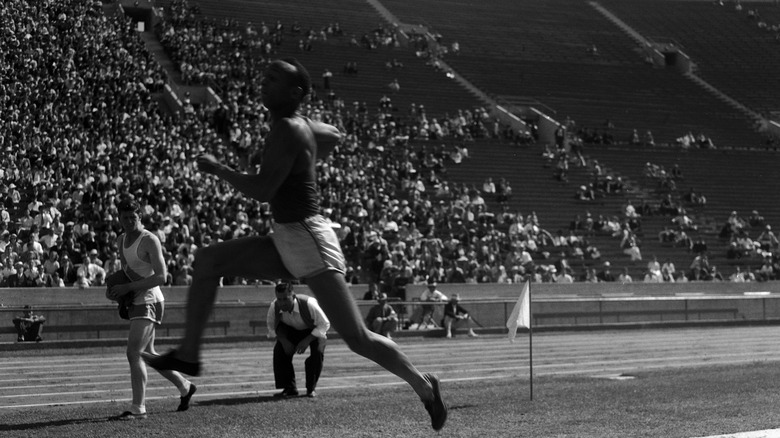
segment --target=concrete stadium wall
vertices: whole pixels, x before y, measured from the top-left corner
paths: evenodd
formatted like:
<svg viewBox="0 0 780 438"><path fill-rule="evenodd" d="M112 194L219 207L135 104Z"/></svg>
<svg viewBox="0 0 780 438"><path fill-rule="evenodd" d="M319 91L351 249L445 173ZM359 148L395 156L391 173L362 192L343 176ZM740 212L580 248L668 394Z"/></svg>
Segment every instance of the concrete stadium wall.
<svg viewBox="0 0 780 438"><path fill-rule="evenodd" d="M580 283L566 284L544 283L531 283L532 295L537 299L588 297L719 295L766 293L780 294L780 281L757 283L703 282L675 283L633 283L629 284L609 283ZM90 305L107 303L104 288L0 288L0 309L4 307L21 307L26 304L38 306L69 305L75 304ZM490 299L517 299L522 285L488 283L484 284L450 284L441 283L438 287L446 296L457 292L463 300ZM227 286L220 289L216 300L223 303L267 303L274 299L273 286ZM163 287L167 303L185 303L187 298L187 287L181 286ZM407 300L419 297L426 288L426 285L407 285ZM353 296L360 300L368 289L366 284L350 285ZM295 286L299 292L310 294L306 285Z"/></svg>
<svg viewBox="0 0 780 438"><path fill-rule="evenodd" d="M611 283L532 284L532 309L537 327L585 326L636 323L662 323L708 321L780 321L780 282L742 284L732 283L635 284L623 285ZM103 288L54 288L12 289L0 289L0 322L0 326L10 327L12 318L19 315L24 305L29 304L46 317L48 326L121 324L114 332L52 333L44 337L48 340L67 339L115 338L126 336L126 330L117 314L116 305L106 299ZM217 303L211 316L212 321L230 321L230 336L265 335L264 327L251 328L250 321L265 321L269 304L275 295L271 286L231 286L220 289ZM440 284L438 288L448 295L459 293L463 304L481 327L503 328L520 292L520 285L476 284ZM163 288L166 299L165 321L169 324L185 322L186 287ZM427 287L423 285L409 285L407 292L407 303L397 305L403 319L417 318L421 309L417 298ZM360 300L367 289L367 285L352 285L352 291L364 316L375 302ZM181 336L182 330L163 326L158 337ZM223 329L207 329L206 335L225 335ZM2 334L0 341L12 341L14 334ZM437 306L435 321L442 317L442 306ZM297 286L299 293L310 293L305 286Z"/></svg>

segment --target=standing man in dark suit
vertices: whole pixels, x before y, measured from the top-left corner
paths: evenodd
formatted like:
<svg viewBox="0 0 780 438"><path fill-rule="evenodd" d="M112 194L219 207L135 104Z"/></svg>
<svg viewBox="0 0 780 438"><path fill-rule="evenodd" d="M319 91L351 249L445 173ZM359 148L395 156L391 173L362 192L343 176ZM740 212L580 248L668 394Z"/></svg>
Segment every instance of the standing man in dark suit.
<svg viewBox="0 0 780 438"><path fill-rule="evenodd" d="M315 390L323 365L327 331L330 327L330 322L314 297L294 294L292 284L283 282L276 285L276 298L270 305L267 318L268 336L277 339L273 354L273 363L276 388L283 389L273 397L289 397L298 395L294 368L292 363L294 354L302 354L308 346L311 355L305 361L306 397L316 397Z"/></svg>

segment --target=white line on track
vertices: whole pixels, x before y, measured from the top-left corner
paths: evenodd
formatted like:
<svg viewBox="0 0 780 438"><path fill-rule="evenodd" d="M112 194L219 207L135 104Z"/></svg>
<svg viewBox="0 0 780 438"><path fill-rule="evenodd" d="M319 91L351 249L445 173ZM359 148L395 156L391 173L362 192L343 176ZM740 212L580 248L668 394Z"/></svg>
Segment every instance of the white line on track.
<svg viewBox="0 0 780 438"><path fill-rule="evenodd" d="M601 375L708 365L744 364L765 361L780 361L780 351L775 347L780 327L739 327L560 333L548 332L534 336L534 376ZM98 349L73 355L66 352L45 352L32 361L21 353L14 357L0 358L0 409L11 409L63 405L127 402L130 397L129 375L122 348ZM527 338L520 337L513 345L503 336L488 335L473 339L459 337L452 340L424 338L402 338L397 340L403 350L420 369L438 373L444 382L507 379L527 380L529 368ZM266 396L274 392L270 344L249 347L242 345L204 346L203 357L205 368L203 376L193 379L199 388L197 400L237 397ZM324 372L317 390L322 392L356 388L405 385L400 379L350 351L342 341L335 341L328 345ZM178 399L178 392L157 373L149 372L148 400ZM304 360L306 353L295 361Z"/></svg>

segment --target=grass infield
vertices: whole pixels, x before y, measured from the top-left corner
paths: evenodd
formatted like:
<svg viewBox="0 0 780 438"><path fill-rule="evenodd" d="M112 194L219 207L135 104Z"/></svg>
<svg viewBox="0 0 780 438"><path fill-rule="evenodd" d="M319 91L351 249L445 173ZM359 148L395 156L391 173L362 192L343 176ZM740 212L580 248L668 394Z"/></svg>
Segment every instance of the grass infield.
<svg viewBox="0 0 780 438"><path fill-rule="evenodd" d="M450 417L441 435L451 437L695 437L775 428L780 427L780 382L777 378L779 363L761 362L745 366L726 366L657 370L635 373L633 379L617 380L586 376L547 376L534 378L534 400L530 402L527 375L511 380L448 382L443 375L442 389L450 407ZM159 437L408 437L430 437L437 434L430 429L428 416L410 389L402 384L379 390L357 388L322 392L317 399L299 398L278 401L270 396L196 400L188 412L177 413L174 399L150 401L148 419L128 422L108 421L126 405L118 403L38 409L9 409L0 413L0 437L78 437L82 438Z"/></svg>

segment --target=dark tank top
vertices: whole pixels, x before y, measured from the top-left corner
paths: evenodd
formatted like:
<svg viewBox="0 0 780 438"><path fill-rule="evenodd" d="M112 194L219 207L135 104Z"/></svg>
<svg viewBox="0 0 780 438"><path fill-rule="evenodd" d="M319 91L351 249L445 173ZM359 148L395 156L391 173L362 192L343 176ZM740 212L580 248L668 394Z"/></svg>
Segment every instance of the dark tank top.
<svg viewBox="0 0 780 438"><path fill-rule="evenodd" d="M273 216L275 221L279 223L286 223L297 222L309 217L313 216L319 213L318 194L315 181L307 181L305 172L301 174L290 174L282 184L275 195L270 201Z"/></svg>

